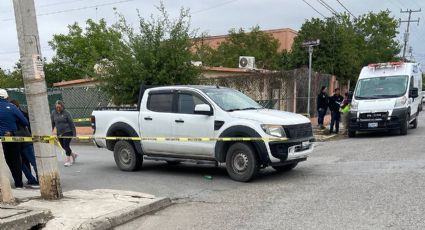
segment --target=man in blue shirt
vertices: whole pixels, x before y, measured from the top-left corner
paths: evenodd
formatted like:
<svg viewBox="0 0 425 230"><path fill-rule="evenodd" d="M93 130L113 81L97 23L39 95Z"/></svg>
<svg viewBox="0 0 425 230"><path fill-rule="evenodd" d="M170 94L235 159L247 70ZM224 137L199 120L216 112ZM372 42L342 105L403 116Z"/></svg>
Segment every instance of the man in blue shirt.
<svg viewBox="0 0 425 230"><path fill-rule="evenodd" d="M0 89L0 136L14 136L17 129L17 122L25 126L29 125L28 121L17 107L7 101L8 95L7 91L3 89ZM18 142L2 142L5 158L14 179L16 189L17 188L23 188L20 153L21 151L22 144Z"/></svg>

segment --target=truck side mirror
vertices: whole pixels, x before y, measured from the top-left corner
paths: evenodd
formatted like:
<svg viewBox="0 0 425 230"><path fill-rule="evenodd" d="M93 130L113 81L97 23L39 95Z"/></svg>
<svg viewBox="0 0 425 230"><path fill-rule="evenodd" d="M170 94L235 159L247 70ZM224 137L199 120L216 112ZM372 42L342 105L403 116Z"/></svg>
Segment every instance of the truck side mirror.
<svg viewBox="0 0 425 230"><path fill-rule="evenodd" d="M206 115L210 116L214 114L213 113L211 106L207 104L200 104L196 105L194 110L194 114Z"/></svg>
<svg viewBox="0 0 425 230"><path fill-rule="evenodd" d="M414 88L410 90L409 93L409 97L412 98L417 98L419 95L419 90L418 88Z"/></svg>

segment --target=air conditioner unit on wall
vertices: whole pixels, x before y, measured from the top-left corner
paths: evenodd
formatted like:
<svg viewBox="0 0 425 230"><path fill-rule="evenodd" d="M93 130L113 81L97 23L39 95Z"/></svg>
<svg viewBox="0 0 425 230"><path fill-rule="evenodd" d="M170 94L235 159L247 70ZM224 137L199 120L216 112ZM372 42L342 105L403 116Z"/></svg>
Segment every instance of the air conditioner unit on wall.
<svg viewBox="0 0 425 230"><path fill-rule="evenodd" d="M240 56L239 59L239 68L254 69L256 68L255 63L255 57L249 56Z"/></svg>

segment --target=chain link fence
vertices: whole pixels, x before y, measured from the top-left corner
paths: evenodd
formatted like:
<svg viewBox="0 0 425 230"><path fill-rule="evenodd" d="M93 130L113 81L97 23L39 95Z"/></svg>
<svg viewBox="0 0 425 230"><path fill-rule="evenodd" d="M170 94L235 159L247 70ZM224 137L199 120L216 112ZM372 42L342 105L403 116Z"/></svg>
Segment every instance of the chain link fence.
<svg viewBox="0 0 425 230"><path fill-rule="evenodd" d="M54 110L56 101L59 100L63 101L67 110L71 113L74 119L83 118L89 118L91 114L95 108L109 106L111 101L108 96L99 89L95 87L76 87L74 88L52 88L48 89L48 101L50 110ZM23 109L27 109L27 103L25 95L24 89L8 89L9 98L17 100L20 104ZM75 125L82 126L89 126L91 122L85 121L87 122L79 122Z"/></svg>

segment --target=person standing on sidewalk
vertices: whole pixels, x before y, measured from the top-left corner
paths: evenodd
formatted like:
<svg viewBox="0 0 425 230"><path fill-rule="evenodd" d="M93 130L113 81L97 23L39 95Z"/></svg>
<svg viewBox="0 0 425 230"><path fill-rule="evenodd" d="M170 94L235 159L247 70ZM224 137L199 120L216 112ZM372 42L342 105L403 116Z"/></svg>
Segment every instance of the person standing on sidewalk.
<svg viewBox="0 0 425 230"><path fill-rule="evenodd" d="M331 111L331 116L330 133L333 133L334 126L335 128L335 133L339 134L339 125L341 117L340 107L344 99L341 95L340 93L340 89L338 88L336 88L334 92L335 92L333 96L329 98L329 107Z"/></svg>
<svg viewBox="0 0 425 230"><path fill-rule="evenodd" d="M24 116L21 111L18 110L16 106L7 101L8 95L7 91L4 89L0 89L0 136L15 136L17 129L16 123L18 122L24 126L28 126L29 124L27 120ZM5 158L13 177L15 184L15 188L19 189L23 188L22 176L21 165L21 154L20 154L22 146L21 142L2 142Z"/></svg>
<svg viewBox="0 0 425 230"><path fill-rule="evenodd" d="M318 124L319 128L324 129L324 118L326 114L329 103L329 98L326 92L328 87L324 86L321 89L321 91L318 96L317 98L317 102L318 120Z"/></svg>
<svg viewBox="0 0 425 230"><path fill-rule="evenodd" d="M349 96L349 93L345 93L344 101L343 101L341 106L340 109L342 122L345 129L344 135L345 134L348 132L349 120L349 115L351 108L351 100Z"/></svg>
<svg viewBox="0 0 425 230"><path fill-rule="evenodd" d="M22 163L22 171L27 179L28 181L27 185L33 188L39 188L38 173L36 163L36 159L35 157L33 143L28 142L24 142L22 145L21 155ZM30 126L24 126L17 122L17 129L16 136L25 137L31 137L31 133ZM29 117L28 113L22 110L18 101L14 100L9 101L16 106L22 113L29 122ZM36 176L34 177L32 173L31 166L33 167Z"/></svg>
<svg viewBox="0 0 425 230"><path fill-rule="evenodd" d="M55 105L55 110L51 113L52 126L53 130L56 126L57 136L59 137L59 141L62 147L66 153L66 160L64 166L67 167L71 166L75 161L78 155L72 152L70 145L72 138L76 136L76 129L71 114L66 110L63 101L57 101Z"/></svg>

